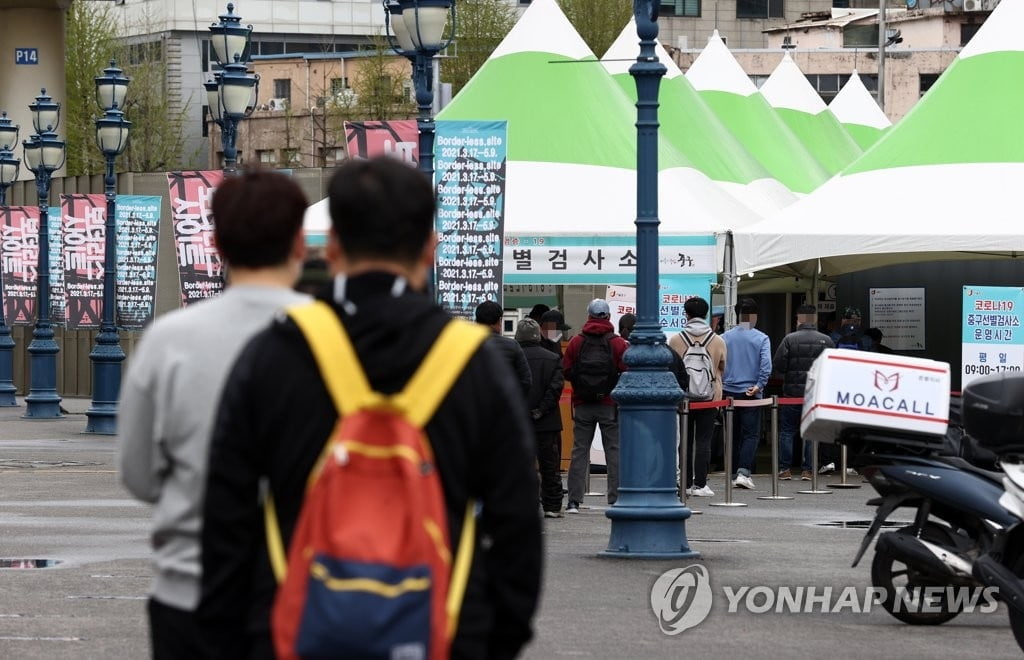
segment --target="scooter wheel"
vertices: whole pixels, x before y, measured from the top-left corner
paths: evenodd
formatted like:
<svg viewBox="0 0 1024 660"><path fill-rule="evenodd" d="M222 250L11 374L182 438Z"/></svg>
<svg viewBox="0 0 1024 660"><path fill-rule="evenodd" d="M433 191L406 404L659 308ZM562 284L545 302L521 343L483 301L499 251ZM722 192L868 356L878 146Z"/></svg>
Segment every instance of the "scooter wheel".
<svg viewBox="0 0 1024 660"><path fill-rule="evenodd" d="M950 609L944 598L937 603L937 611L922 612L917 608L909 606L900 595L916 588L935 587L944 587L951 584L942 578L918 571L887 553L876 549L871 568L872 585L885 590L885 598L881 603L884 609L900 621L913 625L940 625L954 618L960 613L959 609ZM948 528L933 522L927 522L920 535L920 539L940 545L955 546L955 542ZM914 534L908 527L894 533Z"/></svg>

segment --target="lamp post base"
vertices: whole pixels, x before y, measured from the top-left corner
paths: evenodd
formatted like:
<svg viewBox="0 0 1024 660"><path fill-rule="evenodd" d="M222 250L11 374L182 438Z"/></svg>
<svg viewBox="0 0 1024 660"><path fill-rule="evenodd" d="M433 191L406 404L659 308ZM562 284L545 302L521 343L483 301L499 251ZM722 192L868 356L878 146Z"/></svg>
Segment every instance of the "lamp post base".
<svg viewBox="0 0 1024 660"><path fill-rule="evenodd" d="M700 553L689 548L684 522L692 515L691 510L679 502L673 489L633 489L621 488L620 500L605 513L611 521L611 532L607 549L599 554L606 557L664 559L675 558L700 558ZM637 498L664 500L664 505L641 504L632 506L619 504L624 500L629 502L631 491L635 492Z"/></svg>
<svg viewBox="0 0 1024 660"><path fill-rule="evenodd" d="M14 407L18 406L15 396L17 391L13 381L13 350L16 342L10 337L10 328L0 321L0 407Z"/></svg>
<svg viewBox="0 0 1024 660"><path fill-rule="evenodd" d="M28 348L30 356L31 384L29 394L25 397L26 407L24 419L53 419L62 417L60 406L61 398L56 391L56 359L59 348L49 328L41 329L37 327L33 339Z"/></svg>
<svg viewBox="0 0 1024 660"><path fill-rule="evenodd" d="M121 369L125 356L119 341L119 335L115 329L109 328L101 331L97 337L97 342L89 356L93 366L94 378L93 397L90 407L86 412L87 420L86 433L114 435L117 431L118 400L121 382Z"/></svg>

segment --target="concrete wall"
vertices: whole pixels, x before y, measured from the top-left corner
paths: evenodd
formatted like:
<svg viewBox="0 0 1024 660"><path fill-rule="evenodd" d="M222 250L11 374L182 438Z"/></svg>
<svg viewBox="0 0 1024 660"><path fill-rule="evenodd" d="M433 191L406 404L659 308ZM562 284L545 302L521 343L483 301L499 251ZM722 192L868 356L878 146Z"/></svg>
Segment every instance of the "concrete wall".
<svg viewBox="0 0 1024 660"><path fill-rule="evenodd" d="M0 0L0 110L4 110L17 126L21 127L20 140L26 139L34 132L28 106L44 87L52 98L60 103L65 97L65 60L64 19L69 0ZM15 64L15 51L19 48L35 48L38 52L38 64ZM31 179L32 175L23 164L18 178ZM63 133L59 125L56 132Z"/></svg>
<svg viewBox="0 0 1024 660"><path fill-rule="evenodd" d="M736 0L723 0L719 2L709 1L702 2L702 15L696 18L678 17L663 17L659 19L659 39L664 45L676 48L703 48L716 26L721 36L726 37L729 48L764 48L768 46L768 36L761 31L797 21L806 12L830 12L832 0L785 0L783 4L784 17L769 19L736 18Z"/></svg>

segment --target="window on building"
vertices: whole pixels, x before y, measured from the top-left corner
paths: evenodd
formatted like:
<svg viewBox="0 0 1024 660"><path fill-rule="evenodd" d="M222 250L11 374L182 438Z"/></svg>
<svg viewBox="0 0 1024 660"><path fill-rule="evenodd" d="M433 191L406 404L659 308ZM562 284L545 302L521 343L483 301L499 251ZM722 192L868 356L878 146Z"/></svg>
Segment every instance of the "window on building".
<svg viewBox="0 0 1024 660"><path fill-rule="evenodd" d="M345 159L345 149L342 147L322 147L320 150L322 162L327 166L332 166L336 165Z"/></svg>
<svg viewBox="0 0 1024 660"><path fill-rule="evenodd" d="M258 150L256 151L258 162L262 165L273 166L277 161L277 157L276 150L272 149L265 150Z"/></svg>
<svg viewBox="0 0 1024 660"><path fill-rule="evenodd" d="M934 84L940 76L940 74L931 74L919 73L919 96L923 97L926 93Z"/></svg>
<svg viewBox="0 0 1024 660"><path fill-rule="evenodd" d="M780 18L784 17L783 0L737 0L737 18Z"/></svg>
<svg viewBox="0 0 1024 660"><path fill-rule="evenodd" d="M754 85L759 89L766 82L769 77L768 75L758 75L754 74L748 76Z"/></svg>
<svg viewBox="0 0 1024 660"><path fill-rule="evenodd" d="M875 25L847 25L843 30L843 47L848 48L863 48L867 47L874 48L878 48L878 35L879 29L877 24Z"/></svg>
<svg viewBox="0 0 1024 660"><path fill-rule="evenodd" d="M349 88L348 79L346 76L341 78L332 78L330 82L330 91L332 96L336 96L342 93Z"/></svg>
<svg viewBox="0 0 1024 660"><path fill-rule="evenodd" d="M259 49L259 54L264 55L278 55L284 53L284 42L268 41L261 41L258 43Z"/></svg>
<svg viewBox="0 0 1024 660"><path fill-rule="evenodd" d="M287 149L283 149L283 153L285 166L295 166L301 164L301 156L297 148L291 148Z"/></svg>
<svg viewBox="0 0 1024 660"><path fill-rule="evenodd" d="M701 17L701 0L661 0L659 16L692 17Z"/></svg>
<svg viewBox="0 0 1024 660"><path fill-rule="evenodd" d="M291 79L273 79L274 93L274 98L284 98L287 102L291 100Z"/></svg>
<svg viewBox="0 0 1024 660"><path fill-rule="evenodd" d="M982 25L979 23L965 23L960 25L960 46L963 47L972 39Z"/></svg>

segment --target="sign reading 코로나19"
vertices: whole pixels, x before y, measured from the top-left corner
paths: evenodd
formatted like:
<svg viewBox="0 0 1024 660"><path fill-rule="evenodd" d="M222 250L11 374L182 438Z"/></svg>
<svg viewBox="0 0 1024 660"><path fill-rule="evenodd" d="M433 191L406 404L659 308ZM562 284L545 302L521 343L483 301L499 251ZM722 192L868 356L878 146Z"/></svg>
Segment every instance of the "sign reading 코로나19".
<svg viewBox="0 0 1024 660"><path fill-rule="evenodd" d="M510 284L528 283L541 284L614 284L635 285L637 259L634 235L610 236L510 236L505 236L503 261L506 282ZM715 237L711 235L692 235L688 236L660 236L658 253L659 274L662 279L678 276L715 274Z"/></svg>
<svg viewBox="0 0 1024 660"><path fill-rule="evenodd" d="M976 378L1005 371L1020 371L1024 365L1024 330L1021 325L1024 318L1024 287L964 286L963 291L962 357L961 388Z"/></svg>
<svg viewBox="0 0 1024 660"><path fill-rule="evenodd" d="M2 260L2 273L5 297L3 301L5 320L9 325L28 325L34 322L38 256L38 221L35 210L28 207L0 207L0 219L2 219L2 240L0 240L0 256Z"/></svg>
<svg viewBox="0 0 1024 660"><path fill-rule="evenodd" d="M140 329L153 318L156 290L158 236L161 198L157 196L145 196L123 195L116 198L117 254L117 325L127 329Z"/></svg>
<svg viewBox="0 0 1024 660"><path fill-rule="evenodd" d="M183 306L218 294L223 290L222 262L213 240L214 220L210 205L214 191L223 178L223 171L204 171L171 172L167 174L182 300Z"/></svg>
<svg viewBox="0 0 1024 660"><path fill-rule="evenodd" d="M452 314L470 317L477 305L485 300L502 301L502 241L504 221L506 166L507 123L503 121L438 121L435 144L435 177L438 207L436 226L439 241L436 254L436 288L439 303Z"/></svg>

